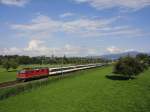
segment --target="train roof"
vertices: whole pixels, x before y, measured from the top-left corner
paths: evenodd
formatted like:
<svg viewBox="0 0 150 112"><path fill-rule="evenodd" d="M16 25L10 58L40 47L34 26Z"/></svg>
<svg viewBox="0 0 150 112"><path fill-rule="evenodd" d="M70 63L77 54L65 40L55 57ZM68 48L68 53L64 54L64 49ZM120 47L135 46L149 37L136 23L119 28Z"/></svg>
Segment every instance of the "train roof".
<svg viewBox="0 0 150 112"><path fill-rule="evenodd" d="M48 69L48 67L35 67L33 68L24 68L21 70L31 70L44 69Z"/></svg>

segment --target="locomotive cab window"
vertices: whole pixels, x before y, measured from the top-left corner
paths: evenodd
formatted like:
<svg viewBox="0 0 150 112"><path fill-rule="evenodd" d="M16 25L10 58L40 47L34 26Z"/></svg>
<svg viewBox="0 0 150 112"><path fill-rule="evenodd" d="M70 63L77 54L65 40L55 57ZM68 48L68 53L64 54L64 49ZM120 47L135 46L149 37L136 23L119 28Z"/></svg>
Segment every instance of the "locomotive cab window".
<svg viewBox="0 0 150 112"><path fill-rule="evenodd" d="M19 71L19 74L23 74L27 72L24 70L21 71Z"/></svg>

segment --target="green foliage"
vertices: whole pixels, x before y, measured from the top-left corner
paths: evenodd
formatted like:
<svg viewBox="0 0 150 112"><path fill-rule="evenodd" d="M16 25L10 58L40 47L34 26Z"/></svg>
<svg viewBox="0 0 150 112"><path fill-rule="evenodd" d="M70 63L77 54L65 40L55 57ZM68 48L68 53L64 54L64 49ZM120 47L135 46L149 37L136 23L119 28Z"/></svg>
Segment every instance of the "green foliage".
<svg viewBox="0 0 150 112"><path fill-rule="evenodd" d="M140 74L140 73L144 71L145 67L144 69L143 64L140 63L139 60L138 60L135 58L127 56L127 57L120 58L118 62L116 64L114 68L114 73L129 77L135 76Z"/></svg>
<svg viewBox="0 0 150 112"><path fill-rule="evenodd" d="M150 57L146 54L139 54L135 57L140 61L140 63L144 65L142 66L146 69L148 69L148 67L150 64Z"/></svg>
<svg viewBox="0 0 150 112"><path fill-rule="evenodd" d="M11 64L8 59L4 59L6 60L3 60L2 65L2 67L6 69L7 71L11 68Z"/></svg>
<svg viewBox="0 0 150 112"><path fill-rule="evenodd" d="M19 65L17 61L17 60L12 59L11 58L10 63L12 69L17 69Z"/></svg>
<svg viewBox="0 0 150 112"><path fill-rule="evenodd" d="M1 60L12 60L10 59L16 60L19 65L23 65L36 64L62 64L63 61L63 64L83 64L94 63L107 62L107 60L97 57L96 58L90 57L68 57L64 55L63 57L59 57L52 55L51 57L41 56L34 57L24 56L13 55L10 55L6 56L0 56L0 63L1 65Z"/></svg>
<svg viewBox="0 0 150 112"><path fill-rule="evenodd" d="M18 68L19 64L18 64L17 60L13 59L5 59L4 61L3 59L2 66L2 67L6 69L7 71L11 68L14 69Z"/></svg>

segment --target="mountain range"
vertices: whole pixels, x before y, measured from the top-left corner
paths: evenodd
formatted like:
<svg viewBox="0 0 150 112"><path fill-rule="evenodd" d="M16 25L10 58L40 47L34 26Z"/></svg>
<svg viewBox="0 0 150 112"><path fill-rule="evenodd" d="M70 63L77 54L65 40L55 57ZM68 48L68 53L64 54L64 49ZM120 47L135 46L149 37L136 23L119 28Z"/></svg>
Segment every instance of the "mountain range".
<svg viewBox="0 0 150 112"><path fill-rule="evenodd" d="M106 59L113 60L119 59L120 57L129 56L127 55L134 57L138 54L142 52L134 51L129 51L131 52L126 52L114 54L111 54L101 55L101 57ZM150 55L150 53L145 53L149 55Z"/></svg>

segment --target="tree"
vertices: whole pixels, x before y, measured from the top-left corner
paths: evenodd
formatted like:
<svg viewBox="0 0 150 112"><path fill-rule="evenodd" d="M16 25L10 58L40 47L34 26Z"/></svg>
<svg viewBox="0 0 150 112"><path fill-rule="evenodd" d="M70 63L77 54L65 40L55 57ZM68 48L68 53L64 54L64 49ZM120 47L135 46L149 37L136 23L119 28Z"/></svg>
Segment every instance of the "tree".
<svg viewBox="0 0 150 112"><path fill-rule="evenodd" d="M11 65L8 59L5 59L2 63L2 67L6 69L8 71L11 67Z"/></svg>
<svg viewBox="0 0 150 112"><path fill-rule="evenodd" d="M5 59L2 63L2 67L6 69L8 71L10 68L15 69L20 65L18 64L17 60L13 59Z"/></svg>
<svg viewBox="0 0 150 112"><path fill-rule="evenodd" d="M12 59L10 61L10 67L14 69L17 69L19 65L17 61L18 60Z"/></svg>
<svg viewBox="0 0 150 112"><path fill-rule="evenodd" d="M135 57L141 62L139 63L143 64L143 66L146 70L150 64L150 57L146 54L141 54L143 53L139 54Z"/></svg>
<svg viewBox="0 0 150 112"><path fill-rule="evenodd" d="M122 75L130 78L134 76L139 75L142 71L143 73L144 69L142 65L139 61L140 60L138 60L135 58L127 56L128 57L120 58L119 60L116 64L114 68L114 73Z"/></svg>

